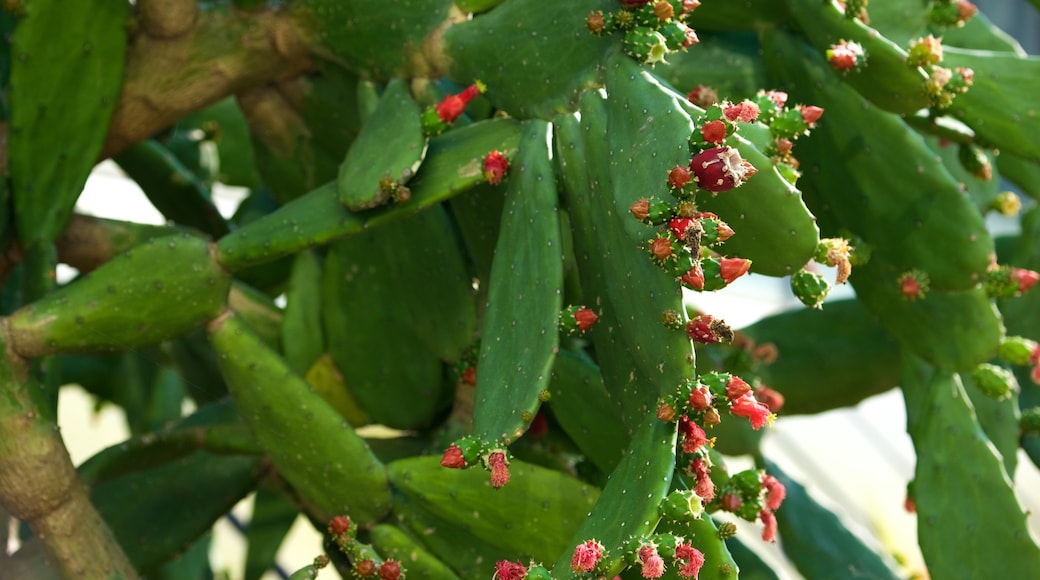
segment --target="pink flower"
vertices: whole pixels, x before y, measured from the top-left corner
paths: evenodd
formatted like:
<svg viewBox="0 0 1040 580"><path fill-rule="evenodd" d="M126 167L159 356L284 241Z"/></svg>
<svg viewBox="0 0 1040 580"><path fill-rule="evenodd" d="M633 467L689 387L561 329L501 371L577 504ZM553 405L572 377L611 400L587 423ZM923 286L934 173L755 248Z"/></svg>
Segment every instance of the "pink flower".
<svg viewBox="0 0 1040 580"><path fill-rule="evenodd" d="M765 505L768 510L774 511L779 508L786 496L786 490L784 485L772 475L764 474L761 481L763 489L766 491Z"/></svg>
<svg viewBox="0 0 1040 580"><path fill-rule="evenodd" d="M782 408L785 401L784 396L779 392L765 385L760 385L754 390L755 398L767 406L772 413L778 413Z"/></svg>
<svg viewBox="0 0 1040 580"><path fill-rule="evenodd" d="M495 566L496 571L492 579L499 580L522 580L527 573L528 569L518 562L503 561L497 561Z"/></svg>
<svg viewBox="0 0 1040 580"><path fill-rule="evenodd" d="M503 451L492 451L486 461L491 470L491 483L494 488L501 488L510 480L510 474L508 468L508 462Z"/></svg>
<svg viewBox="0 0 1040 580"><path fill-rule="evenodd" d="M657 547L652 544L645 544L638 551L638 556L642 565L641 574L643 577L648 579L659 578L664 574L665 569L665 565L663 560L657 551Z"/></svg>
<svg viewBox="0 0 1040 580"><path fill-rule="evenodd" d="M772 415L768 407L754 399L754 396L749 392L732 401L730 412L735 415L740 417L749 418L753 430L759 430L772 420Z"/></svg>
<svg viewBox="0 0 1040 580"><path fill-rule="evenodd" d="M735 375L731 375L726 384L726 395L730 400L734 400L752 391L750 385L740 377Z"/></svg>
<svg viewBox="0 0 1040 580"><path fill-rule="evenodd" d="M753 122L757 119L760 112L758 105L751 101L745 100L738 104L731 104L723 109L723 113L727 120L731 122L741 121L747 123Z"/></svg>
<svg viewBox="0 0 1040 580"><path fill-rule="evenodd" d="M759 515L759 517L763 524L762 539L766 542L775 542L777 531L777 524L775 516L770 510L762 510Z"/></svg>
<svg viewBox="0 0 1040 580"><path fill-rule="evenodd" d="M765 94L776 106L778 108L782 108L785 106L788 99L789 98L787 93L782 91L766 91Z"/></svg>
<svg viewBox="0 0 1040 580"><path fill-rule="evenodd" d="M831 46L826 52L827 59L833 68L839 71L846 71L859 65L864 57L864 52L862 46L855 42L850 42L842 40L837 44Z"/></svg>
<svg viewBox="0 0 1040 580"><path fill-rule="evenodd" d="M703 553L695 548L687 542L683 542L677 546L675 552L676 560L681 563L677 572L681 578L697 578L702 567L705 561L705 557Z"/></svg>
<svg viewBox="0 0 1040 580"><path fill-rule="evenodd" d="M573 571L578 572L591 572L604 554L604 546L595 540L590 539L576 547L570 564Z"/></svg>

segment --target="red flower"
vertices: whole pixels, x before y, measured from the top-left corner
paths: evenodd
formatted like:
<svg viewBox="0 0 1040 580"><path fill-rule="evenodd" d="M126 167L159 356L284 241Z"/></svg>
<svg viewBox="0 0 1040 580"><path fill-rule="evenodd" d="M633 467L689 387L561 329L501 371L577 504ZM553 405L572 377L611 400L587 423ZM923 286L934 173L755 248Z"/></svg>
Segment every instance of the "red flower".
<svg viewBox="0 0 1040 580"><path fill-rule="evenodd" d="M765 96L769 98L775 104L777 108L782 108L785 106L788 99L789 98L787 93L782 91L774 91L766 91Z"/></svg>
<svg viewBox="0 0 1040 580"><path fill-rule="evenodd" d="M508 170L509 166L509 162L505 155L499 151L493 150L484 157L483 164L483 173L486 180L492 185L496 185L500 184Z"/></svg>
<svg viewBox="0 0 1040 580"><path fill-rule="evenodd" d="M510 474L508 468L508 462L504 451L492 451L489 455L486 461L491 471L491 483L494 488L500 488L507 484L510 478Z"/></svg>
<svg viewBox="0 0 1040 580"><path fill-rule="evenodd" d="M453 443L444 453L441 461L441 465L448 468L459 469L466 467L466 463L463 454L462 449Z"/></svg>
<svg viewBox="0 0 1040 580"><path fill-rule="evenodd" d="M439 103L435 107L436 113L441 120L446 123L453 123L462 113L471 100L483 91L483 84L478 82L471 85L456 95L448 95Z"/></svg>
<svg viewBox="0 0 1040 580"><path fill-rule="evenodd" d="M782 409L785 401L784 396L779 392L767 386L761 385L754 390L755 398L767 406L771 412L776 413Z"/></svg>
<svg viewBox="0 0 1040 580"><path fill-rule="evenodd" d="M727 381L726 386L726 395L730 400L734 400L752 391L750 385L740 377L732 374Z"/></svg>
<svg viewBox="0 0 1040 580"><path fill-rule="evenodd" d="M739 186L758 171L751 164L742 158L736 149L728 147L717 147L702 151L692 158L690 164L690 170L696 178L699 187L714 193L725 192Z"/></svg>
<svg viewBox="0 0 1040 580"><path fill-rule="evenodd" d="M573 571L578 572L591 572L599 561L604 555L604 546L595 540L590 539L576 547L570 565Z"/></svg>
<svg viewBox="0 0 1040 580"><path fill-rule="evenodd" d="M518 562L503 561L497 561L495 567L496 571L493 577L496 580L523 580L529 569Z"/></svg>
<svg viewBox="0 0 1040 580"><path fill-rule="evenodd" d="M751 265L751 261L743 258L723 258L720 262L720 275L727 284L732 283L736 279L747 273Z"/></svg>
<svg viewBox="0 0 1040 580"><path fill-rule="evenodd" d="M764 474L761 481L762 486L766 493L765 504L767 509L774 511L779 508L786 496L786 490L784 485L772 475Z"/></svg>
<svg viewBox="0 0 1040 580"><path fill-rule="evenodd" d="M705 557L703 553L695 548L687 542L683 542L676 547L675 552L676 560L682 563L676 573L682 578L697 578L700 570L705 562Z"/></svg>
<svg viewBox="0 0 1040 580"><path fill-rule="evenodd" d="M766 542L775 542L777 531L777 524L775 516L770 510L762 510L759 515L759 517L763 524L762 539Z"/></svg>
<svg viewBox="0 0 1040 580"><path fill-rule="evenodd" d="M698 425L690 420L684 415L679 422L679 429L682 434L682 452L690 454L695 453L709 441L703 429Z"/></svg>
<svg viewBox="0 0 1040 580"><path fill-rule="evenodd" d="M770 422L773 417L768 407L756 400L750 392L732 401L730 412L735 415L740 417L749 418L753 430L758 430Z"/></svg>

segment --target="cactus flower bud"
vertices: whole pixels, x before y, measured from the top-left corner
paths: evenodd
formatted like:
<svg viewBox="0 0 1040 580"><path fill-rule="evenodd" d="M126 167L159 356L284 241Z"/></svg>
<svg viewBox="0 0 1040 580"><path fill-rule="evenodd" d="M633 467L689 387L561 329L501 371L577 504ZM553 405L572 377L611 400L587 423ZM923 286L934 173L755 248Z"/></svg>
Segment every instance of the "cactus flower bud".
<svg viewBox="0 0 1040 580"><path fill-rule="evenodd" d="M729 492L724 494L720 497L719 502L720 508L729 512L737 512L743 504L743 501L737 493Z"/></svg>
<svg viewBox="0 0 1040 580"><path fill-rule="evenodd" d="M838 43L833 45L826 51L826 59L836 71L848 71L862 64L865 59L864 49L859 43L842 40Z"/></svg>
<svg viewBox="0 0 1040 580"><path fill-rule="evenodd" d="M911 301L924 298L925 294L929 288L930 282L927 274L919 270L911 270L901 275L897 281L901 293L904 298Z"/></svg>
<svg viewBox="0 0 1040 580"><path fill-rule="evenodd" d="M703 85L699 85L686 94L688 101L702 108L706 109L719 102L719 97L717 91L711 87Z"/></svg>
<svg viewBox="0 0 1040 580"><path fill-rule="evenodd" d="M830 289L830 285L822 275L803 269L791 276L790 283L792 291L799 300L808 307L813 308L820 309Z"/></svg>
<svg viewBox="0 0 1040 580"><path fill-rule="evenodd" d="M674 422L676 415L676 411L673 405L663 400L658 406L657 415L657 419L667 422Z"/></svg>
<svg viewBox="0 0 1040 580"><path fill-rule="evenodd" d="M442 456L441 465L444 467L455 469L461 469L466 467L466 462L463 456L462 448L455 444L451 444Z"/></svg>
<svg viewBox="0 0 1040 580"><path fill-rule="evenodd" d="M686 541L676 546L675 552L676 564L678 565L677 574L680 578L697 578L701 569L705 562L705 555Z"/></svg>
<svg viewBox="0 0 1040 580"><path fill-rule="evenodd" d="M486 459L486 463L491 472L491 483L493 487L497 489L502 487L507 484L510 478L510 473L508 469L508 461L504 451L500 450L490 452Z"/></svg>
<svg viewBox="0 0 1040 580"><path fill-rule="evenodd" d="M699 0L682 0L683 14L689 14L691 13L702 4Z"/></svg>
<svg viewBox="0 0 1040 580"><path fill-rule="evenodd" d="M706 122L701 128L701 134L705 142L719 145L723 143L727 136L727 127L725 122L720 120Z"/></svg>
<svg viewBox="0 0 1040 580"><path fill-rule="evenodd" d="M574 318L580 331L585 332L589 330L598 320L598 316L595 312L588 308L582 307L574 314Z"/></svg>
<svg viewBox="0 0 1040 580"><path fill-rule="evenodd" d="M659 262L664 262L672 258L674 254L673 245L674 242L670 239L666 237L657 237L652 240L649 245L648 250L652 257Z"/></svg>
<svg viewBox="0 0 1040 580"><path fill-rule="evenodd" d="M726 397L732 401L748 393L752 390L750 385L741 378L735 375L730 375L725 386Z"/></svg>
<svg viewBox="0 0 1040 580"><path fill-rule="evenodd" d="M1012 279L1017 282L1019 294L1023 294L1033 287L1040 279L1040 273L1026 269L1013 267L1011 274Z"/></svg>
<svg viewBox="0 0 1040 580"><path fill-rule="evenodd" d="M992 166L989 159L981 148L972 144L962 143L958 149L958 159L964 169L970 173L975 177L984 181L990 181L992 178Z"/></svg>
<svg viewBox="0 0 1040 580"><path fill-rule="evenodd" d="M401 567L398 561L392 560L386 560L379 568L379 574L380 580L398 580L402 575Z"/></svg>
<svg viewBox="0 0 1040 580"><path fill-rule="evenodd" d="M668 178L669 187L674 190L680 190L684 188L692 182L693 178L687 167L680 166L676 166L669 171Z"/></svg>
<svg viewBox="0 0 1040 580"><path fill-rule="evenodd" d="M652 198L641 198L637 200L630 206L629 210L635 218L644 223L655 225L659 225L669 220L673 216L673 211L670 205L666 201Z"/></svg>
<svg viewBox="0 0 1040 580"><path fill-rule="evenodd" d="M762 540L766 542L775 542L777 533L777 522L774 514L768 510L762 510L759 515L759 519L763 522Z"/></svg>
<svg viewBox="0 0 1040 580"><path fill-rule="evenodd" d="M732 283L738 278L748 272L751 264L750 260L742 258L724 258L720 260L720 275L727 285Z"/></svg>
<svg viewBox="0 0 1040 580"><path fill-rule="evenodd" d="M378 567L373 559L367 558L357 562L354 567L354 573L360 578L374 578L377 574Z"/></svg>
<svg viewBox="0 0 1040 580"><path fill-rule="evenodd" d="M486 180L492 185L497 185L501 183L509 168L509 162L507 157L499 151L493 150L484 157L483 164L483 173Z"/></svg>
<svg viewBox="0 0 1040 580"><path fill-rule="evenodd" d="M779 392L765 385L760 385L755 388L754 392L755 398L768 407L772 413L776 413L781 410L785 402L784 396Z"/></svg>
<svg viewBox="0 0 1040 580"><path fill-rule="evenodd" d="M714 397L708 388L702 386L698 386L692 389L688 399L688 403L693 411L702 411L711 407Z"/></svg>
<svg viewBox="0 0 1040 580"><path fill-rule="evenodd" d="M661 22L667 21L673 17L674 13L674 8L670 3L664 0L657 0L653 5L653 12Z"/></svg>
<svg viewBox="0 0 1040 580"><path fill-rule="evenodd" d="M703 269L699 261L696 261L688 272L684 274L680 277L680 282L683 286L694 290L701 291L703 290L705 281Z"/></svg>
<svg viewBox="0 0 1040 580"><path fill-rule="evenodd" d="M733 338L733 332L726 323L707 314L703 314L686 323L686 332L689 337L696 342L703 344L726 343L732 342Z"/></svg>
<svg viewBox="0 0 1040 580"><path fill-rule="evenodd" d="M1019 197L1014 192L1009 191L999 192L988 207L1006 217L1014 217L1020 212L1022 203Z"/></svg>
<svg viewBox="0 0 1040 580"><path fill-rule="evenodd" d="M736 149L728 147L717 147L701 151L692 158L689 167L696 179L698 186L710 192L717 193L728 191L740 185L755 174L757 170L747 161L742 158Z"/></svg>
<svg viewBox="0 0 1040 580"><path fill-rule="evenodd" d="M1005 399L1017 390L1017 383L1012 373L1005 368L986 363L977 366L972 372L972 378L979 390L988 396L997 400Z"/></svg>
<svg viewBox="0 0 1040 580"><path fill-rule="evenodd" d="M822 116L824 112L823 108L817 106L807 105L803 105L798 108L803 121L809 128L813 128L815 124Z"/></svg>
<svg viewBox="0 0 1040 580"><path fill-rule="evenodd" d="M758 430L770 423L775 419L775 415L772 414L768 407L756 400L753 395L749 392L732 401L730 412L737 416L749 419L751 425L754 430Z"/></svg>
<svg viewBox="0 0 1040 580"><path fill-rule="evenodd" d="M439 103L434 108L439 118L444 122L450 124L454 122L462 113L471 100L486 90L485 86L482 82L478 81L469 86L459 93L447 96Z"/></svg>
<svg viewBox="0 0 1040 580"><path fill-rule="evenodd" d="M597 10L590 13L586 19L586 25L591 34L600 35L606 27L606 20L602 11Z"/></svg>
<svg viewBox="0 0 1040 580"><path fill-rule="evenodd" d="M1023 365L1032 364L1032 358L1035 353L1040 353L1040 345L1035 341L1019 336L1005 337L999 347L998 356L1009 364L1016 365ZM1040 354L1035 355L1040 357Z"/></svg>
<svg viewBox="0 0 1040 580"><path fill-rule="evenodd" d="M528 568L522 565L521 563L502 560L496 562L494 578L497 580L523 580L528 572Z"/></svg>
<svg viewBox="0 0 1040 580"><path fill-rule="evenodd" d="M331 519L328 525L328 531L334 535L346 535L351 529L350 520L348 516L344 516L336 516Z"/></svg>
<svg viewBox="0 0 1040 580"><path fill-rule="evenodd" d="M1005 265L998 265L988 270L983 281L983 286L988 296L992 298L1011 298L1020 296L1031 288L1040 278L1040 274L1034 271Z"/></svg>
<svg viewBox="0 0 1040 580"><path fill-rule="evenodd" d="M638 551L638 557L641 564L641 574L643 578L651 579L663 577L665 569L665 564L657 549L656 545L649 543L640 547Z"/></svg>
<svg viewBox="0 0 1040 580"><path fill-rule="evenodd" d="M593 538L580 544L576 547L570 563L571 569L576 573L592 572L597 564L604 556L605 550L604 546Z"/></svg>

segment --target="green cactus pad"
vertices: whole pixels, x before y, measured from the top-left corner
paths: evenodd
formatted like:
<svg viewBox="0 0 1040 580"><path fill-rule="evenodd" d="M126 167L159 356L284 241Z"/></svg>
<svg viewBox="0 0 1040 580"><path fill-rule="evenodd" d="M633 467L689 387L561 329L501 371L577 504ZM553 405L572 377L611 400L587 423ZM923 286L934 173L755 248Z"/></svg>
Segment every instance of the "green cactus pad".
<svg viewBox="0 0 1040 580"><path fill-rule="evenodd" d="M720 538L716 524L708 514L704 513L700 518L687 524L681 524L665 521L656 529L654 533L670 533L674 535L683 537L704 554L705 562L696 579L701 580L738 580L738 570L737 563L731 554L727 543ZM676 566L669 566L662 577L666 580L680 580ZM744 570L739 568L739 578L745 578Z"/></svg>
<svg viewBox="0 0 1040 580"><path fill-rule="evenodd" d="M1017 186L1026 195L1034 199L1040 200L1040 165L1018 156L1008 153L997 156L996 165L1001 176Z"/></svg>
<svg viewBox="0 0 1040 580"><path fill-rule="evenodd" d="M789 19L784 3L774 0L745 0L740 2L723 2L713 1L705 2L694 11L688 18L688 24L695 29L726 31L736 30L756 30L763 26L773 26L786 23Z"/></svg>
<svg viewBox="0 0 1040 580"><path fill-rule="evenodd" d="M869 17L869 26L876 30L893 43L901 47L906 47L912 39L920 38L927 34L928 18L931 6L925 2L907 2L903 0L873 0L866 4ZM935 36L943 36L943 42L947 43L946 31Z"/></svg>
<svg viewBox="0 0 1040 580"><path fill-rule="evenodd" d="M245 267L260 264L350 235L356 235L372 227L405 217L446 200L484 180L482 159L490 150L497 149L509 155L515 154L520 134L519 124L513 120L496 119L457 129L431 140L426 159L417 175L409 185L412 195L410 201L370 211L362 215L351 212L339 204L336 183L329 183L222 238L217 244L221 264L234 271Z"/></svg>
<svg viewBox="0 0 1040 580"><path fill-rule="evenodd" d="M439 457L417 457L395 461L387 466L395 491L439 519L466 530L476 538L495 547L512 552L511 560L521 555L549 563L567 548L567 543L599 496L598 490L559 472L514 460L509 465L511 476L509 483L499 489L491 488L486 471L479 469L458 470L441 467Z"/></svg>
<svg viewBox="0 0 1040 580"><path fill-rule="evenodd" d="M798 309L765 318L741 330L758 345L774 344L779 352L776 361L757 370L764 384L779 391L785 398L784 415L822 412L827 410L854 405L868 397L894 388L899 382L898 360L900 349L898 342L889 335L859 300L837 300L829 303L823 311Z"/></svg>
<svg viewBox="0 0 1040 580"><path fill-rule="evenodd" d="M199 451L162 465L125 475L102 483L91 490L91 501L108 524L136 570L143 574L151 574L160 565L171 560L208 530L253 489L261 472L260 458L219 456ZM129 501L135 507L131 510L125 509Z"/></svg>
<svg viewBox="0 0 1040 580"><path fill-rule="evenodd" d="M385 79L404 73L423 73L429 65L424 62L424 45L440 25L451 20L451 0L429 0L419 3L408 0L389 0L376 3L363 0L303 0L296 5L297 17L305 26L310 26L323 39L322 43L331 54L333 62L343 64L365 77Z"/></svg>
<svg viewBox="0 0 1040 580"><path fill-rule="evenodd" d="M480 357L477 367L476 403L474 410L474 433L488 441L512 442L527 429L527 423L539 406L539 394L546 388L559 340L557 322L562 305L563 263L555 182L549 148L549 125L543 121L529 121L524 131L520 150L513 167L502 216L501 230L489 281L488 305L483 326Z"/></svg>
<svg viewBox="0 0 1040 580"><path fill-rule="evenodd" d="M937 578L978 578L990 576L998 562L1002 574L1010 578L1040 578L1040 548L1030 532L1023 509L1016 498L1010 479L991 443L981 429L958 375L936 369L909 355L903 362L903 389L907 409L908 429L918 455L913 485L913 497L918 518L918 540L931 576ZM964 550L949 550L957 545L972 547ZM980 530L1000 530L1000 533L980 533Z"/></svg>
<svg viewBox="0 0 1040 580"><path fill-rule="evenodd" d="M880 109L899 114L909 114L930 106L930 99L926 91L927 74L920 68L907 66L907 52L874 29L857 20L847 19L835 2L814 0L787 0L792 17L820 55L839 41L856 42L862 46L866 55L866 64L843 74L844 81ZM828 115L837 115L829 109Z"/></svg>
<svg viewBox="0 0 1040 580"><path fill-rule="evenodd" d="M337 185L341 203L353 211L369 209L388 202L393 194L391 189L407 183L417 170L425 155L428 142L422 131L419 107L412 98L407 84L402 79L394 79L388 85L372 115L368 117L356 139L351 146L340 168Z"/></svg>
<svg viewBox="0 0 1040 580"><path fill-rule="evenodd" d="M65 227L88 176L98 159L122 88L127 40L125 31L129 5L124 2L77 2L70 4L54 0L35 0L19 6L25 11L11 38L11 58L9 101L11 113L8 131L8 167L14 199L15 219L20 241L27 247L41 241L53 242Z"/></svg>
<svg viewBox="0 0 1040 580"><path fill-rule="evenodd" d="M658 420L653 411L645 415L617 468L613 471L596 504L571 539L568 549L562 550L553 569L561 580L572 576L569 565L575 546L589 539L595 539L603 545L608 553L618 554L631 538L652 532L659 522L658 507L669 491L675 463L676 424ZM624 562L619 562L609 572L608 577L619 573Z"/></svg>
<svg viewBox="0 0 1040 580"><path fill-rule="evenodd" d="M370 541L374 549L385 559L393 559L401 562L407 568L407 577L411 579L452 580L458 580L458 576L443 562L431 554L427 550L398 528L387 524L379 524L370 531Z"/></svg>
<svg viewBox="0 0 1040 580"><path fill-rule="evenodd" d="M1016 397L1008 397L1001 400L995 400L981 391L969 373L961 373L960 377L965 391L969 398L980 426L1001 456L1004 468L1010 478L1014 479L1017 466L1019 442L1021 435L1019 427L1019 420L1021 415ZM1018 384L1013 375L1011 380L1018 391Z"/></svg>
<svg viewBox="0 0 1040 580"><path fill-rule="evenodd" d="M941 36L944 46L949 46L967 49L992 51L1013 53L1022 56L1026 56L1026 52L1015 38L998 27L982 12L978 12L960 27L948 27L933 30L934 35Z"/></svg>
<svg viewBox="0 0 1040 580"><path fill-rule="evenodd" d="M391 500L388 480L385 468L343 418L290 369L278 355L269 349L241 322L229 313L209 324L210 339L218 355L218 361L239 413L251 429L279 472L293 487L307 509L319 520L329 520L332 516L347 514L361 525L368 525L389 513Z"/></svg>
<svg viewBox="0 0 1040 580"><path fill-rule="evenodd" d="M836 216L841 225L870 243L874 256L888 261L904 271L919 268L929 275L933 288L964 290L974 287L987 267L994 246L981 216L921 137L896 116L871 105L830 70L820 56L812 54L802 42L778 30L763 33L766 60L794 98L824 106L826 112L810 136L799 140L796 151L804 175L800 181L810 206L821 218L825 212ZM832 221L820 222L823 226L840 227ZM739 234L738 225L730 222Z"/></svg>
<svg viewBox="0 0 1040 580"><path fill-rule="evenodd" d="M982 153L985 160L991 165L992 177L988 180L982 179L967 170L957 157L962 146L944 142L939 138L932 136L925 136L925 141L936 156L940 157L945 168L971 199L979 213L984 215L990 210L990 206L1001 190L1002 180L996 169L996 160L1001 157L987 151Z"/></svg>
<svg viewBox="0 0 1040 580"><path fill-rule="evenodd" d="M765 460L767 472L777 478L786 487L786 497L780 508L775 512L781 544L784 552L798 570L807 578L848 578L896 580L901 577L896 571L896 563L886 558L869 546L843 523L838 515L816 502L802 485L785 474L774 464Z"/></svg>
<svg viewBox="0 0 1040 580"><path fill-rule="evenodd" d="M322 296L322 313L329 351L349 390L371 420L395 428L410 429L428 426L436 413L445 407L439 356L424 344L418 333L423 318L414 319L413 312L425 304L438 304L432 300L427 303L421 293L428 289L419 275L438 261L428 259L425 265L417 261L419 253L399 251L403 244L408 245L408 238L430 226L431 243L444 232L446 217L442 208L432 208L426 212L336 243L326 258ZM466 310L464 301L455 300L425 314L438 321L446 320L444 341L458 336L456 355L468 345L470 338L464 330L475 326L472 302ZM431 284L429 291L449 299L457 294L450 285ZM443 278L433 277L433 281L447 282L454 278L446 271ZM470 324L459 325L468 318Z"/></svg>
<svg viewBox="0 0 1040 580"><path fill-rule="evenodd" d="M179 235L153 239L113 259L84 278L62 288L12 314L8 322L14 349L23 356L36 357L58 352L127 349L147 345L182 334L219 314L225 306L230 284L230 275L213 260L209 243L198 237Z"/></svg>
<svg viewBox="0 0 1040 580"><path fill-rule="evenodd" d="M974 70L974 81L966 94L958 95L948 111L972 128L980 141L1006 152L1022 156L1035 162L1040 161L1040 120L1032 103L1040 87L1040 57L1025 57L1010 53L968 50L949 47L944 50L943 66L950 68L965 67Z"/></svg>
<svg viewBox="0 0 1040 580"><path fill-rule="evenodd" d="M287 496L261 485L256 491L253 500L253 506L245 536L247 543L244 574L245 578L260 579L267 570L275 566L279 549L299 515L297 506Z"/></svg>
<svg viewBox="0 0 1040 580"><path fill-rule="evenodd" d="M572 116L561 116L556 121L557 148L574 238L574 249L585 303L596 305L599 322L591 333L607 389L625 424L631 429L641 421L644 413L656 407L657 396L673 389L693 370L691 344L684 334L667 328L660 321L665 310L681 312L682 307L677 282L657 267L639 247L639 240L625 232L630 227L649 231L628 214L627 208L638 196L638 192L614 189L607 140L607 113L603 99L596 93L590 92L583 96L581 122Z"/></svg>
<svg viewBox="0 0 1040 580"><path fill-rule="evenodd" d="M550 405L553 415L567 434L584 454L604 473L610 473L621 459L621 451L626 448L629 437L616 407L611 402L598 367L585 357L570 351L561 349L555 360L548 389L551 396Z"/></svg>
<svg viewBox="0 0 1040 580"><path fill-rule="evenodd" d="M281 335L284 356L291 369L299 375L304 375L321 355L326 352L326 346L321 315L322 261L314 252L305 251L298 253L294 260L292 272L286 292L286 305L281 327Z"/></svg>
<svg viewBox="0 0 1040 580"><path fill-rule="evenodd" d="M607 0L595 0L588 2L560 2L556 0L508 0L493 10L450 28L444 35L445 52L450 61L451 76L463 83L478 79L488 86L487 96L494 105L520 118L537 117L547 119L560 112L575 110L580 91L603 82L599 64L606 50L617 41L608 36L597 37L587 30L584 19L592 10L612 10L618 5Z"/></svg>
<svg viewBox="0 0 1040 580"><path fill-rule="evenodd" d="M472 261L475 275L480 283L477 290L477 306L482 310L486 307L488 287L486 282L490 277L495 250L499 236L505 197L502 192L506 186L501 184L494 186L489 183L482 183L449 201L449 205L468 255Z"/></svg>
<svg viewBox="0 0 1040 580"><path fill-rule="evenodd" d="M688 92L701 84L715 89L721 98L737 102L744 98L752 98L759 89L767 85L765 65L758 53L757 35L753 33L731 33L718 34L699 34L700 42L690 49L668 55L667 62L654 65L651 71L656 76L668 82L680 92ZM719 2L709 2L706 6L724 4Z"/></svg>

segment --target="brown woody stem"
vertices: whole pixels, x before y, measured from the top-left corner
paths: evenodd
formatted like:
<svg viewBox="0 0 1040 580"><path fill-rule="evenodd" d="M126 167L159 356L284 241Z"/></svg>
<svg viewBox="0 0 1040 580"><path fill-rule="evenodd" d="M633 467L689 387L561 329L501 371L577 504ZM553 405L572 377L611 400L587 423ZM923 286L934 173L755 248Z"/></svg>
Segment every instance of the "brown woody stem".
<svg viewBox="0 0 1040 580"><path fill-rule="evenodd" d="M28 376L26 363L7 348L6 320L0 331L3 343L0 347L4 354L0 360L0 504L14 517L27 523L40 541L62 576L70 578L118 577L134 578L136 573L106 524L91 504L54 422L42 415L36 396L40 390Z"/></svg>

